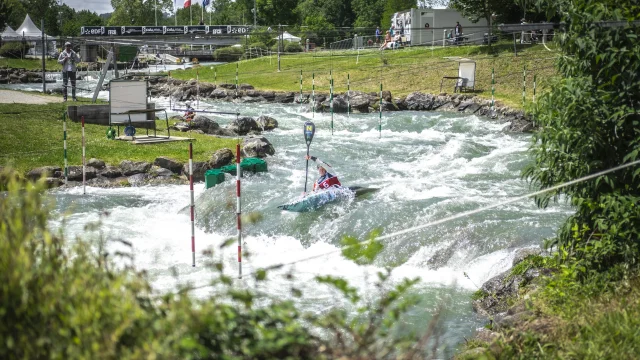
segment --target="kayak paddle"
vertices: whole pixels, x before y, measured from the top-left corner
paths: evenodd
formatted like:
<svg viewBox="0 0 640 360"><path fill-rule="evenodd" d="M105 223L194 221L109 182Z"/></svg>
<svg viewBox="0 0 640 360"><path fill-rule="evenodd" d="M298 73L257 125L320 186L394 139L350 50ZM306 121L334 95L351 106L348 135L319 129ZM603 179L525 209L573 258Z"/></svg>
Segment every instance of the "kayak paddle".
<svg viewBox="0 0 640 360"><path fill-rule="evenodd" d="M305 140L307 147L307 157L310 157L309 156L309 151L310 147L315 131L315 126L313 122L308 121L304 123L304 127L303 132ZM308 167L309 159L307 158L306 162L305 179L305 186L303 195L306 194L307 186L308 171Z"/></svg>

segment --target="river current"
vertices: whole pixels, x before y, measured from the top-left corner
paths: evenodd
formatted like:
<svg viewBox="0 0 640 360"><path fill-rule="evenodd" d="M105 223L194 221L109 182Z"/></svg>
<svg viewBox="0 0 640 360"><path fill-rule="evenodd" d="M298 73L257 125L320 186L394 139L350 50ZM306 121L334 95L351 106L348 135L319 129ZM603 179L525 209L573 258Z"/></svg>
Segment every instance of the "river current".
<svg viewBox="0 0 640 360"><path fill-rule="evenodd" d="M376 228L383 235L418 226L462 212L501 202L531 191L519 173L531 160L526 153L530 135L503 132L504 124L473 115L431 112L384 112L382 118L382 132L378 131L378 114L335 115L331 132L331 115L314 113L298 105L284 104L240 104L200 101L199 107L217 111L238 111L244 116L269 115L278 120L279 128L265 135L276 149L276 155L267 158L268 173L246 174L242 180L242 213L252 213L257 222L243 224L243 249L251 254L242 261L244 274L272 265L285 264L282 268L272 271L260 289L278 298L291 298L291 284L283 275L294 274L294 284L305 295L296 301L306 310L320 312L335 306L350 307L334 291L313 281L317 275L341 276L363 293L365 299L375 298L379 291L374 285L377 273L387 267L393 267L393 283L410 276L421 279L412 291L423 299L398 326L406 330L425 329L436 308L446 304L441 344L453 349L486 321L473 314L470 297L483 282L509 268L515 252L522 248L540 246L569 214L570 208L561 204L538 210L532 200L521 201L384 240L384 249L372 265L358 265L340 256L339 246L342 235L351 235L363 240ZM89 188L83 197L81 188L51 191L56 203L56 213L66 219L51 221L54 226L63 228L67 236L99 236L86 230L87 224L100 220L103 236L131 241L136 267L148 270L157 292L174 291L179 284L206 285L213 272L202 265L207 259L202 250L215 247L214 258L223 260L226 274L237 274L238 263L235 245L219 250L220 243L236 235L235 181L227 174L227 181L205 191L203 182L196 184L196 267L191 266L191 234L189 212L189 186L163 186L110 189ZM280 211L276 206L298 198L304 189L306 145L303 136L303 123L310 120L316 124L316 133L309 152L330 164L344 185L374 187L381 189L362 198L328 205L315 212L295 213ZM237 286L257 287L249 275L235 281ZM317 176L316 167L309 166L308 188ZM221 125L228 124L234 117L214 116ZM195 292L196 296L207 296L212 291L205 286ZM159 106L168 106L168 99L151 99Z"/></svg>

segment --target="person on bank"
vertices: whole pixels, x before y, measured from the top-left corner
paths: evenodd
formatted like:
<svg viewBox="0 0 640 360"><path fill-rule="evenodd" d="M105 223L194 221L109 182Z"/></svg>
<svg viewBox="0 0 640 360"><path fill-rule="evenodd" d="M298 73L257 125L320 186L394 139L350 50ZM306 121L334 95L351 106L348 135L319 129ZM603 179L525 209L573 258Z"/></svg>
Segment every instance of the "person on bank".
<svg viewBox="0 0 640 360"><path fill-rule="evenodd" d="M314 183L313 188L313 192L322 189L327 189L331 187L340 187L341 185L340 180L339 182L338 177L328 172L328 169L330 169L330 165L327 164L321 160L316 157L307 155L305 158L307 160L311 160L315 162L317 166L319 174L319 178Z"/></svg>
<svg viewBox="0 0 640 360"><path fill-rule="evenodd" d="M65 49L60 53L58 60L59 63L62 64L63 88L64 101L67 101L68 85L69 80L71 81L72 93L72 100L77 102L76 93L76 65L80 60L80 59L76 52L72 50L71 43L66 41L65 45Z"/></svg>

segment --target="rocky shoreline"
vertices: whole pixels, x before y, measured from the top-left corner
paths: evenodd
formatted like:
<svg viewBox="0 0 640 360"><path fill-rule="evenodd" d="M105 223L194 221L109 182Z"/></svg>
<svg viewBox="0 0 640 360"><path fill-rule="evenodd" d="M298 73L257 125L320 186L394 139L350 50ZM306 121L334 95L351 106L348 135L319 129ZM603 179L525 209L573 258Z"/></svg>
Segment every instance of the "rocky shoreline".
<svg viewBox="0 0 640 360"><path fill-rule="evenodd" d="M224 84L197 83L196 79L182 80L170 78L150 78L149 83L149 94L154 97L170 97L177 102L195 101L197 98L248 104L255 103L289 103L306 104L317 112L328 112L331 108L329 94L316 92L314 105L310 94L290 92L263 91L257 90L250 84L239 84L237 88L235 84ZM464 93L431 95L420 92L414 92L404 97L393 97L389 91L382 91L382 111L431 111L458 112L487 117L509 125L505 130L511 132L528 132L534 130L535 126L531 118L521 110L502 105L498 102L491 109L491 101L472 94ZM380 107L380 99L378 93L366 93L358 91L350 91L348 102L346 93L334 94L333 105L333 113L347 113L349 105L352 113L371 113L378 112Z"/></svg>
<svg viewBox="0 0 640 360"><path fill-rule="evenodd" d="M501 274L497 275L485 282L473 297L472 305L473 309L478 315L487 318L488 324L483 328L477 330L472 339L488 345L487 347L470 348L456 356L457 359L473 359L485 355L488 348L506 332L511 331L523 332L527 330L545 331L550 325L547 320L541 317L535 312L531 310L528 301L530 294L538 290L542 283L541 279L553 275L550 269L538 266L532 259L550 255L539 248L525 248L517 251L512 262L512 267Z"/></svg>

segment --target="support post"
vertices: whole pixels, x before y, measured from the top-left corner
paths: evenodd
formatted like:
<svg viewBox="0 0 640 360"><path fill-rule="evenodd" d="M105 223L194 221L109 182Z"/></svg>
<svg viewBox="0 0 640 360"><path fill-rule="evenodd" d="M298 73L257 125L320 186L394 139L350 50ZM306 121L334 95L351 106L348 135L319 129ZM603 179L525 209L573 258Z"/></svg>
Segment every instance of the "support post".
<svg viewBox="0 0 640 360"><path fill-rule="evenodd" d="M46 94L46 70L45 55L46 51L45 42L44 21L44 19L41 20L42 38L42 78L43 94Z"/></svg>
<svg viewBox="0 0 640 360"><path fill-rule="evenodd" d="M67 147L67 112L63 112L63 136L64 158L64 166L65 184L68 184L68 168Z"/></svg>
<svg viewBox="0 0 640 360"><path fill-rule="evenodd" d="M379 106L379 136L381 139L381 126L382 108L382 93L383 89L382 82L380 83L380 87Z"/></svg>
<svg viewBox="0 0 640 360"><path fill-rule="evenodd" d="M492 68L491 79L491 85L492 83L491 92L491 97L492 95L491 102L491 110L494 111L495 109L495 104L494 100L495 92L495 79L494 68Z"/></svg>
<svg viewBox="0 0 640 360"><path fill-rule="evenodd" d="M315 112L315 73L312 73L312 119L314 118Z"/></svg>
<svg viewBox="0 0 640 360"><path fill-rule="evenodd" d="M85 121L84 116L81 117L82 133L82 169L83 195L87 194L86 193L86 153L85 148L86 150L85 143Z"/></svg>
<svg viewBox="0 0 640 360"><path fill-rule="evenodd" d="M190 192L190 209L191 231L191 237L192 259L192 267L195 267L195 208L194 197L193 174L193 151L192 144L190 141L189 146L189 170Z"/></svg>
<svg viewBox="0 0 640 360"><path fill-rule="evenodd" d="M350 75L348 72L347 77L347 112L349 118L350 116Z"/></svg>
<svg viewBox="0 0 640 360"><path fill-rule="evenodd" d="M525 106L526 102L526 65L524 65L523 68L523 84L522 95L523 107Z"/></svg>
<svg viewBox="0 0 640 360"><path fill-rule="evenodd" d="M241 218L241 179L240 181L241 176L240 151L240 146L239 142L236 146L236 183L237 205L237 229L238 251L238 275L241 280L242 277L242 241Z"/></svg>
<svg viewBox="0 0 640 360"><path fill-rule="evenodd" d="M537 78L537 74L534 74L533 83L533 101L535 104L536 100L536 86Z"/></svg>

